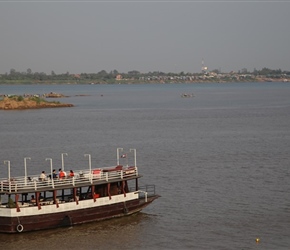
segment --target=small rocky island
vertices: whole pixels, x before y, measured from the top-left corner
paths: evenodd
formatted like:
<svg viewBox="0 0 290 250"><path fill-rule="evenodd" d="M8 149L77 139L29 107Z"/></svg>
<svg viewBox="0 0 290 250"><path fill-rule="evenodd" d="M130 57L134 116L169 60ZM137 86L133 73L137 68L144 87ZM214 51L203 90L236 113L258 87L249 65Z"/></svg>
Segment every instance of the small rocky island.
<svg viewBox="0 0 290 250"><path fill-rule="evenodd" d="M33 109L48 108L67 107L71 107L75 106L73 104L69 104L57 102L49 102L44 99L37 96L28 96L15 95L11 96L3 96L2 100L0 97L0 109L7 110L14 110Z"/></svg>
<svg viewBox="0 0 290 250"><path fill-rule="evenodd" d="M52 92L48 93L47 93L43 95L43 97L48 98L59 98L68 97L70 96L66 96L60 93Z"/></svg>

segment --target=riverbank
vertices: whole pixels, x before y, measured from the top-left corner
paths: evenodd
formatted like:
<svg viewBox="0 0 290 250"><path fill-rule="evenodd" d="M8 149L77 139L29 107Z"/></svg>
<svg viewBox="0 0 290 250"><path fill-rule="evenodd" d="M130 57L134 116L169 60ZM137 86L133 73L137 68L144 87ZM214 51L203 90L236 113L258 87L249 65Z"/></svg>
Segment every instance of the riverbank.
<svg viewBox="0 0 290 250"><path fill-rule="evenodd" d="M206 83L246 83L251 82L249 83L260 82L286 82L284 83L290 82L290 78L279 78L275 79L269 78L260 78L238 79L231 78L227 79L222 78L220 79L215 78L213 79L209 78L201 79L182 79L178 78L170 79L162 79L157 78L157 79L153 78L153 79L138 80L132 79L126 79L117 81L113 80L101 81L94 81L94 82L87 80L72 81L74 80L49 81L0 81L0 86L3 85L109 85L132 84L180 84L187 83L185 84Z"/></svg>

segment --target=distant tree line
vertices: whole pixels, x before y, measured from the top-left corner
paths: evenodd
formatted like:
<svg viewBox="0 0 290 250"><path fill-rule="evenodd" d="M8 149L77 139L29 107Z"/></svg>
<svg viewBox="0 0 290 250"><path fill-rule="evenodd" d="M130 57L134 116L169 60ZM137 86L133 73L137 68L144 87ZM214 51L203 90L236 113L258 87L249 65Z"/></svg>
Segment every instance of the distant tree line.
<svg viewBox="0 0 290 250"><path fill-rule="evenodd" d="M262 70L260 70L254 69L253 72L248 71L246 68L244 68L235 73L242 74L251 74L256 76L263 75L263 76L270 75L290 75L290 71L282 71L281 69L277 69L275 70L264 67ZM217 73L221 73L220 70L216 69L215 69L211 71Z"/></svg>
<svg viewBox="0 0 290 250"><path fill-rule="evenodd" d="M183 71L179 73L166 73L158 71L151 72L145 73L141 73L136 70L129 71L126 73L120 73L116 70L108 72L104 70L102 70L97 73L90 73L70 74L69 72L58 74L51 70L51 74L47 74L43 72L33 72L30 68L25 72L19 72L12 68L9 73L0 74L0 83L10 82L19 82L23 83L36 82L74 82L79 83L86 82L107 82L105 83L115 82L117 76L122 74L122 79L137 79L152 76L177 76L175 75L184 76L201 75L204 73L184 73ZM274 70L267 68L262 68L262 70L258 70L254 69L254 71L250 72L245 68L240 71L235 73L242 74L250 74L256 76L262 75L269 76L285 75L290 76L290 71ZM223 74L218 70L212 70L212 72Z"/></svg>

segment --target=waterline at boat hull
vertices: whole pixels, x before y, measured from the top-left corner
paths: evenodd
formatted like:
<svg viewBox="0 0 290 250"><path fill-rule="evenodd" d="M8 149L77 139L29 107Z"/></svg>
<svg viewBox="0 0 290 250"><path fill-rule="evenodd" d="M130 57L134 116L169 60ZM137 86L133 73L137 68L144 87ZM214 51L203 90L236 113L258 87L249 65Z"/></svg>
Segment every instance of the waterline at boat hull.
<svg viewBox="0 0 290 250"><path fill-rule="evenodd" d="M63 211L55 213L15 217L4 217L0 216L0 233L16 233L41 230L60 227L71 226L84 223L104 220L119 217L130 215L139 212L144 208L160 196L156 195L147 198L147 203L144 198L143 198L121 202L113 204L81 209L77 210Z"/></svg>

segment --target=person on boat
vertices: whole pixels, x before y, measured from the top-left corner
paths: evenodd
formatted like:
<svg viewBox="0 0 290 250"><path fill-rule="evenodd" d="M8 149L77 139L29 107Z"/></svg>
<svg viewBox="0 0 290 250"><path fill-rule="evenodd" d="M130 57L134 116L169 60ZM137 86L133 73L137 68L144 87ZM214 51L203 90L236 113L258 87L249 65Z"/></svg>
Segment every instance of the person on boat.
<svg viewBox="0 0 290 250"><path fill-rule="evenodd" d="M43 181L47 178L46 177L45 171L41 171L43 172L40 174L40 180Z"/></svg>
<svg viewBox="0 0 290 250"><path fill-rule="evenodd" d="M43 201L44 199L44 198L41 194L39 197L39 201Z"/></svg>
<svg viewBox="0 0 290 250"><path fill-rule="evenodd" d="M72 170L70 170L70 174L69 175L70 177L74 177L74 171Z"/></svg>
<svg viewBox="0 0 290 250"><path fill-rule="evenodd" d="M53 179L57 179L58 178L55 168L53 171Z"/></svg>
<svg viewBox="0 0 290 250"><path fill-rule="evenodd" d="M56 175L56 170L54 169L52 173L52 177L53 179L57 179L58 177L57 173ZM49 175L50 180L51 179L51 175Z"/></svg>
<svg viewBox="0 0 290 250"><path fill-rule="evenodd" d="M61 169L59 169L59 179L64 179L65 178L65 174L63 170Z"/></svg>
<svg viewBox="0 0 290 250"><path fill-rule="evenodd" d="M31 199L30 202L32 203L36 203L36 199L35 199L34 195L31 195Z"/></svg>

